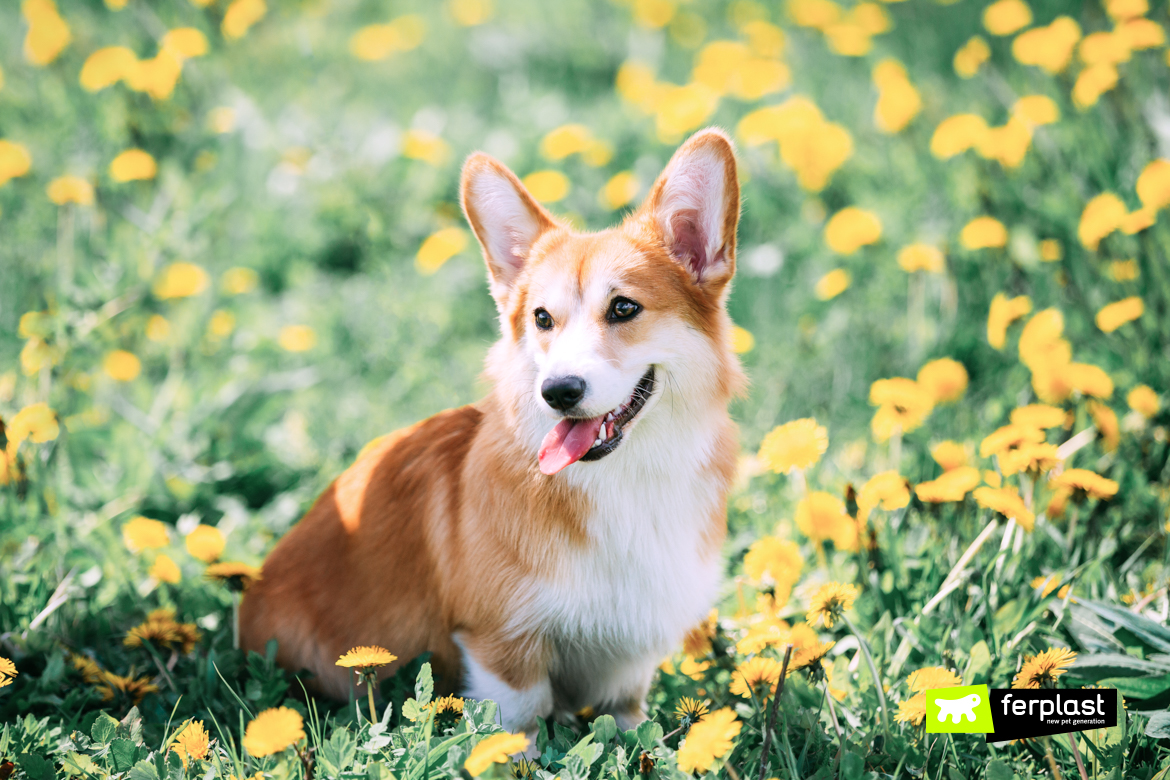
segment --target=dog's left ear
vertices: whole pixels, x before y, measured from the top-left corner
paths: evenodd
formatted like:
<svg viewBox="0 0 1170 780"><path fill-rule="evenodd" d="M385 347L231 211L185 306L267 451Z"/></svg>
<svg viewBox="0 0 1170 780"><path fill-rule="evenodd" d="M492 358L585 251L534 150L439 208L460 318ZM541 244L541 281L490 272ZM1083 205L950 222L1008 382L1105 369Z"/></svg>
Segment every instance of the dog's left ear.
<svg viewBox="0 0 1170 780"><path fill-rule="evenodd" d="M649 221L651 228L660 234L672 258L686 269L697 284L715 298L720 297L735 272L736 229L739 215L739 188L734 149L728 136L720 130L712 128L695 134L677 151L653 187L638 216Z"/></svg>

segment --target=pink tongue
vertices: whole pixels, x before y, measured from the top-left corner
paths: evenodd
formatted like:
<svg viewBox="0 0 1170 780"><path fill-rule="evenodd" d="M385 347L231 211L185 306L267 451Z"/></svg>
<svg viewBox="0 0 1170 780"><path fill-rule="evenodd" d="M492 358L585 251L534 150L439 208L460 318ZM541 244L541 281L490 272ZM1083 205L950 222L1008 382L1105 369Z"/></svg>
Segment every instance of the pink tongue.
<svg viewBox="0 0 1170 780"><path fill-rule="evenodd" d="M593 445L596 440L603 417L588 419L563 419L548 433L542 442L538 457L541 472L546 475L553 475L581 458Z"/></svg>

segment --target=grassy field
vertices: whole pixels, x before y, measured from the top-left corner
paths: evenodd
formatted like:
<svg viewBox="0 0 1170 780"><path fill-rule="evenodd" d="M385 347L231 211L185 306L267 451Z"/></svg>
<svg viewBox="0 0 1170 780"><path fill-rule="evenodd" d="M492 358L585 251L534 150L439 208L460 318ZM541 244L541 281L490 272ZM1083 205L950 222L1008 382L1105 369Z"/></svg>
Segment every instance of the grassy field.
<svg viewBox="0 0 1170 780"><path fill-rule="evenodd" d="M1170 567L1170 410L1170 98L1166 7L1135 0L953 2L714 1L354 0L10 0L0 13L0 780L239 778L633 777L846 778L1170 777ZM482 359L498 333L481 258L458 210L460 161L480 148L508 163L550 208L585 229L605 228L637 204L682 138L709 124L727 128L739 145L743 198L738 277L729 303L751 388L734 406L745 456L729 509L726 585L720 608L663 667L650 696L651 722L621 734L609 716L541 726L538 760L509 759L525 741L499 732L492 703L434 701L427 659L413 659L381 686L383 704L313 702L271 659L233 649L237 589L318 494L374 437L482 395ZM1117 727L1010 744L924 732L925 689L982 682L994 687L1118 688L1124 700Z"/></svg>

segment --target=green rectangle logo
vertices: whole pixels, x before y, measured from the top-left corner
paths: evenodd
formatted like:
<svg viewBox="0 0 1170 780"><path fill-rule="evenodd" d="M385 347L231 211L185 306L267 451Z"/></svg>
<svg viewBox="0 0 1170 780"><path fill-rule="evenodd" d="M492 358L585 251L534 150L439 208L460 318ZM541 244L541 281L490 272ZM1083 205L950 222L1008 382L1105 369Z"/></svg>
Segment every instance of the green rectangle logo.
<svg viewBox="0 0 1170 780"><path fill-rule="evenodd" d="M965 686L936 689L926 691L926 716L925 720L927 733L986 733L994 731L988 685L971 685Z"/></svg>

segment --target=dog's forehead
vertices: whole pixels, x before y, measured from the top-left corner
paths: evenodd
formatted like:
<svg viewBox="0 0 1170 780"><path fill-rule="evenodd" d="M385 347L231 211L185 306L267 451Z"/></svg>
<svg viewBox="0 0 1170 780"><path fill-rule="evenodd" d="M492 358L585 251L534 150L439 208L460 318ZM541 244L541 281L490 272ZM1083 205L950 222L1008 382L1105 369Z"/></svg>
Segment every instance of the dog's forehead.
<svg viewBox="0 0 1170 780"><path fill-rule="evenodd" d="M614 291L627 288L636 280L647 259L637 244L619 231L607 231L596 234L574 234L566 236L544 249L540 261L534 264L530 273L530 292L553 306L593 305L599 301L608 299Z"/></svg>

